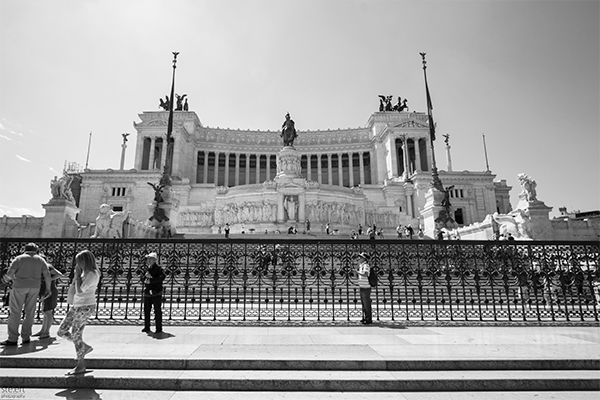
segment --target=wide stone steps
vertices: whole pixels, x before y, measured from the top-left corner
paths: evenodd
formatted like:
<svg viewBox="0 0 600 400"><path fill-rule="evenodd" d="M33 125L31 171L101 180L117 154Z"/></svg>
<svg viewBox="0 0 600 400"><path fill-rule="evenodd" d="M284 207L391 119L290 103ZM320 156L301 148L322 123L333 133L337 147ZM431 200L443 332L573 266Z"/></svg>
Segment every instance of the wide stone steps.
<svg viewBox="0 0 600 400"><path fill-rule="evenodd" d="M403 361L329 360L180 360L140 359L88 359L88 372L84 376L68 377L63 374L73 366L73 360L63 359L2 359L1 379L3 387L52 388L82 388L136 390L211 391L272 391L383 392L508 391L563 391L600 390L600 377L597 360L441 360L437 361L419 360Z"/></svg>

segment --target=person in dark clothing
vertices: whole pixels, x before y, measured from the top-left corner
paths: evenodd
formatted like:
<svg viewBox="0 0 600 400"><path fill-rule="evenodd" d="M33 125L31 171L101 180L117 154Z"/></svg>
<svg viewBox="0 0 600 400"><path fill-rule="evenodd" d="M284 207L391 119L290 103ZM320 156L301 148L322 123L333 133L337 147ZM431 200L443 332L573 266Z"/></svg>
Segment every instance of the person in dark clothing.
<svg viewBox="0 0 600 400"><path fill-rule="evenodd" d="M163 282L165 278L165 275L162 269L157 263L158 257L156 253L152 252L147 255L148 263L149 266L147 272L150 276L144 290L144 328L142 332L150 333L150 318L152 306L154 309L156 328L156 333L162 333L162 307L161 307L163 291Z"/></svg>

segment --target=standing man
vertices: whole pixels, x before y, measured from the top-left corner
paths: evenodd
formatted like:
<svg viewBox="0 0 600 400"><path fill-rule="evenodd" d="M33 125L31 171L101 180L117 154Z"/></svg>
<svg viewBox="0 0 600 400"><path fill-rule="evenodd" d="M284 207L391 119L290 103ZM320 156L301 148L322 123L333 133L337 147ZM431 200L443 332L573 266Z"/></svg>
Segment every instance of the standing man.
<svg viewBox="0 0 600 400"><path fill-rule="evenodd" d="M227 223L226 222L224 229L225 234L225 238L229 238L230 228L229 224Z"/></svg>
<svg viewBox="0 0 600 400"><path fill-rule="evenodd" d="M310 222L307 218L306 223L306 233L309 234L310 234L310 230L311 226Z"/></svg>
<svg viewBox="0 0 600 400"><path fill-rule="evenodd" d="M366 253L362 251L359 255L359 265L357 270L361 301L363 319L362 317L361 323L366 325L368 324L372 324L371 291L371 286L369 282L370 267L368 261L370 256Z"/></svg>
<svg viewBox="0 0 600 400"><path fill-rule="evenodd" d="M163 282L165 278L165 275L162 269L157 263L158 257L156 253L152 252L147 255L148 263L149 267L147 272L150 276L149 280L145 287L144 294L144 328L141 332L150 333L150 318L152 306L154 309L156 328L156 333L162 333L162 307L161 307L163 291Z"/></svg>
<svg viewBox="0 0 600 400"><path fill-rule="evenodd" d="M25 253L15 258L3 279L7 283L12 280L13 282L10 298L9 308L10 314L8 321L8 339L0 343L0 345L7 346L16 346L19 333L19 327L22 311L25 310L25 318L22 324L21 330L22 344L28 344L30 340L36 304L39 294L41 281L45 281L45 293L43 298L48 297L51 293L51 283L49 269L45 260L38 255L38 246L34 243L28 243L25 247Z"/></svg>

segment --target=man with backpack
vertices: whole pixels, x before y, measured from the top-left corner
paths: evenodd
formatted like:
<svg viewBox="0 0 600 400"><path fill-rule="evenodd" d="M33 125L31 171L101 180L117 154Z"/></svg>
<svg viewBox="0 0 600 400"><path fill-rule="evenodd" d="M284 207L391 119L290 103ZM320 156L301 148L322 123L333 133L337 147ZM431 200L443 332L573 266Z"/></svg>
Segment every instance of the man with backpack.
<svg viewBox="0 0 600 400"><path fill-rule="evenodd" d="M359 265L357 270L361 301L363 318L362 317L361 323L367 325L372 323L371 293L371 284L369 278L371 270L368 262L369 260L369 255L364 252L358 254L359 260Z"/></svg>

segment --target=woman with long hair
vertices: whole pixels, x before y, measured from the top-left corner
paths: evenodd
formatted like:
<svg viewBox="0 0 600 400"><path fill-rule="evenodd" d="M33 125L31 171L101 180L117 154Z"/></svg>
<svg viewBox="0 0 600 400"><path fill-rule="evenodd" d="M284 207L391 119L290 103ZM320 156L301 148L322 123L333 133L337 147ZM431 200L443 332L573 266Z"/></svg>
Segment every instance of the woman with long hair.
<svg viewBox="0 0 600 400"><path fill-rule="evenodd" d="M67 372L66 375L72 375L81 374L86 372L85 361L85 355L93 351L92 347L83 341L82 337L83 331L88 319L96 311L96 296L95 292L100 279L100 272L97 266L93 253L88 250L84 250L76 255L75 259L76 263L73 281L69 287L68 298L68 303L72 306L67 313L58 330L57 335L74 343L77 357L77 364L75 368Z"/></svg>

